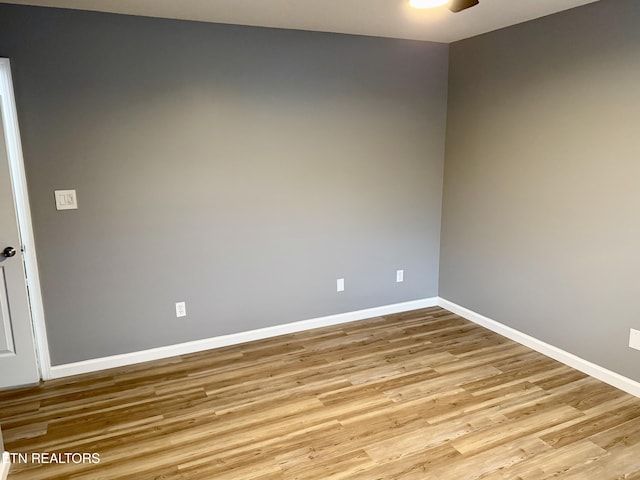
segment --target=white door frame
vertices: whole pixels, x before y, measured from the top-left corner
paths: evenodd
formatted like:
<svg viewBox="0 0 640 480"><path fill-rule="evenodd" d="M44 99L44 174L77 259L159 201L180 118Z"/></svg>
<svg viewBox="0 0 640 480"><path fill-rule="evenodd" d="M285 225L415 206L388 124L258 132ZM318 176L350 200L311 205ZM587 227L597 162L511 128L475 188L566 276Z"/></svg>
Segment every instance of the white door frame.
<svg viewBox="0 0 640 480"><path fill-rule="evenodd" d="M9 162L10 175L17 213L19 233L22 245L31 316L37 359L41 378L47 380L51 378L51 365L46 330L44 313L30 209L22 149L9 59L0 57L0 90L2 105L2 111Z"/></svg>

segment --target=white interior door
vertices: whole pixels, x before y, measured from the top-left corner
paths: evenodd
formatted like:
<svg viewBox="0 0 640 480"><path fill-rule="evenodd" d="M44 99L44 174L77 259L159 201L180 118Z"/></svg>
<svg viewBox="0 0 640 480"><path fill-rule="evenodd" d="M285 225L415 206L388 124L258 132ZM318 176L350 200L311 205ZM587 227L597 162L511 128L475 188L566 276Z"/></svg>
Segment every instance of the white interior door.
<svg viewBox="0 0 640 480"><path fill-rule="evenodd" d="M10 173L5 127L0 110L0 311L0 389L37 383L39 379L25 273L15 204ZM3 100L0 96L0 109Z"/></svg>

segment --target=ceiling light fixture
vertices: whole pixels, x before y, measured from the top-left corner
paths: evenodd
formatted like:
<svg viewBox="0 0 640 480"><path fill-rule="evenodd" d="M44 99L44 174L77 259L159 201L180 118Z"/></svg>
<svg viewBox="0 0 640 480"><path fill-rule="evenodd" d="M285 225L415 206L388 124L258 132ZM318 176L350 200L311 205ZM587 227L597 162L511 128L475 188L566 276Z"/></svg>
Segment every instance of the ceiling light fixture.
<svg viewBox="0 0 640 480"><path fill-rule="evenodd" d="M421 9L426 9L440 7L450 2L450 0L409 0L409 5L414 8Z"/></svg>

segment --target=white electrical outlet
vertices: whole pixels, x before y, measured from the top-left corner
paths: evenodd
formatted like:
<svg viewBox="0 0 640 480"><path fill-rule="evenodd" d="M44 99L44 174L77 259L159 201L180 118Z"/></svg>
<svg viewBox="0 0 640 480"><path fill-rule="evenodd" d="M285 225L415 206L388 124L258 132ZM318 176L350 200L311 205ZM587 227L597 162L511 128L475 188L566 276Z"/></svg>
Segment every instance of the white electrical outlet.
<svg viewBox="0 0 640 480"><path fill-rule="evenodd" d="M397 270L396 273L396 282L399 283L403 282L404 280L404 270Z"/></svg>
<svg viewBox="0 0 640 480"><path fill-rule="evenodd" d="M341 292L345 290L345 283L344 278L338 278L336 284L337 292Z"/></svg>
<svg viewBox="0 0 640 480"><path fill-rule="evenodd" d="M630 329L630 332L629 347L639 350L640 350L640 330Z"/></svg>
<svg viewBox="0 0 640 480"><path fill-rule="evenodd" d="M184 302L179 302L175 304L176 310L176 317L185 317L186 315L186 303Z"/></svg>

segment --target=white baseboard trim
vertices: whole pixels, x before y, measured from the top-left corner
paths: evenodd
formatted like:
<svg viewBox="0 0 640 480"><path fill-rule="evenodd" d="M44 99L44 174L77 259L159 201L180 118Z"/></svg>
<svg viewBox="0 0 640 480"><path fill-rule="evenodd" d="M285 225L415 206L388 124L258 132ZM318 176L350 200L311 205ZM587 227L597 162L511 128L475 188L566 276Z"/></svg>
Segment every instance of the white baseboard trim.
<svg viewBox="0 0 640 480"><path fill-rule="evenodd" d="M640 398L640 383L577 356L505 325L438 296L437 305L464 318L495 332L541 353L617 388Z"/></svg>
<svg viewBox="0 0 640 480"><path fill-rule="evenodd" d="M11 465L8 452L4 452L2 455L2 459L0 461L0 480L6 480L8 476Z"/></svg>
<svg viewBox="0 0 640 480"><path fill-rule="evenodd" d="M154 360L192 353L257 340L328 326L334 325L417 309L437 306L437 297L424 299L377 307L311 319L248 331L146 350L54 366L50 370L50 378L59 378Z"/></svg>

